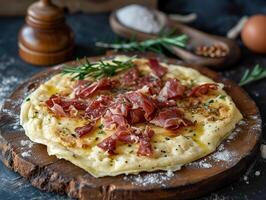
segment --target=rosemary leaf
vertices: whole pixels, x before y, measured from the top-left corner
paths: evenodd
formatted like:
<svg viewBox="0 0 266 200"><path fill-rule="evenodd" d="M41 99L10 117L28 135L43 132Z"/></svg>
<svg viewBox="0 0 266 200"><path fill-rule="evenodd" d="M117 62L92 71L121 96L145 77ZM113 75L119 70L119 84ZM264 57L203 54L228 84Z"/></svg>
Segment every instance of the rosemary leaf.
<svg viewBox="0 0 266 200"><path fill-rule="evenodd" d="M240 86L246 85L247 84L261 79L266 78L266 68L261 67L260 65L256 65L252 70L247 69L241 79L239 83Z"/></svg>
<svg viewBox="0 0 266 200"><path fill-rule="evenodd" d="M142 51L153 51L157 53L162 52L162 48L167 46L176 47L180 47L184 48L186 45L188 38L186 35L182 35L178 36L164 36L153 39L146 40L141 42L137 42L137 41L132 39L127 43L112 43L96 42L96 46L104 48L109 48L117 50L130 51L137 51L135 50Z"/></svg>
<svg viewBox="0 0 266 200"><path fill-rule="evenodd" d="M67 66L63 68L62 73L65 74L69 74L74 75L73 79L77 79L82 80L87 77L91 77L95 79L99 79L106 76L113 76L118 73L129 68L133 67L133 64L132 59L136 58L134 56L129 59L125 61L112 60L111 62L105 62L101 60L102 61L92 63L86 58L85 57L85 62L83 63L78 60L80 64L79 66L75 67L71 67Z"/></svg>

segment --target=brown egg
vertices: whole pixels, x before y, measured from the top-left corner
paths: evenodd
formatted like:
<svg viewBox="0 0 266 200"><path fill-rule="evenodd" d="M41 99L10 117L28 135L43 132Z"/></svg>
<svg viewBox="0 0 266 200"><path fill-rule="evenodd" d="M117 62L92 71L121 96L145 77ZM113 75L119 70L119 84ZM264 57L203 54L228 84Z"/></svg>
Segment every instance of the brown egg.
<svg viewBox="0 0 266 200"><path fill-rule="evenodd" d="M242 40L246 47L255 52L260 53L266 54L266 15L255 15L251 17L250 17L246 23L245 24L242 30L241 35Z"/></svg>

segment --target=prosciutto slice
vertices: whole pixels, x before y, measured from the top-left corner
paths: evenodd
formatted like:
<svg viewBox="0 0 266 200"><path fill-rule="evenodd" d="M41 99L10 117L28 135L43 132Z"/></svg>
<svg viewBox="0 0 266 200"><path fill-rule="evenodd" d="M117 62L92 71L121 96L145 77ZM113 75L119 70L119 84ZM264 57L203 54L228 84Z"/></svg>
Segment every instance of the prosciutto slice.
<svg viewBox="0 0 266 200"><path fill-rule="evenodd" d="M121 115L125 117L127 116L132 105L131 104L131 103L122 95L120 96L110 105L109 109L112 114Z"/></svg>
<svg viewBox="0 0 266 200"><path fill-rule="evenodd" d="M124 126L119 126L117 129L116 133L115 133L117 137L117 139L121 142L128 144L138 143L139 139L138 135L135 134L133 130L132 130L130 126L122 125Z"/></svg>
<svg viewBox="0 0 266 200"><path fill-rule="evenodd" d="M98 147L105 151L110 155L114 155L115 154L117 139L118 138L114 135L112 135L108 137L104 139L104 140L97 144Z"/></svg>
<svg viewBox="0 0 266 200"><path fill-rule="evenodd" d="M138 86L137 89L141 88L145 87L144 86L149 88L149 93L153 95L154 94L158 94L160 92L162 85L162 81L160 79L153 76L143 76L145 77L141 77L138 82Z"/></svg>
<svg viewBox="0 0 266 200"><path fill-rule="evenodd" d="M75 131L79 137L81 137L90 133L94 127L95 123L95 121L93 121L89 123L82 127L79 127L75 129Z"/></svg>
<svg viewBox="0 0 266 200"><path fill-rule="evenodd" d="M159 99L165 100L173 98L179 98L183 97L184 93L186 88L176 79L171 79L167 81L162 89L159 94Z"/></svg>
<svg viewBox="0 0 266 200"><path fill-rule="evenodd" d="M85 113L86 117L90 118L97 119L103 115L106 111L108 107L111 103L113 98L109 96L105 96L101 95L101 96L91 102L86 109Z"/></svg>
<svg viewBox="0 0 266 200"><path fill-rule="evenodd" d="M73 108L77 110L85 110L87 106L87 104L86 103L79 100L73 99L65 99L56 95L52 95L49 100L48 100L45 102L48 107L55 115L59 116L64 117L68 116L68 114Z"/></svg>
<svg viewBox="0 0 266 200"><path fill-rule="evenodd" d="M128 122L127 121L125 117L121 115L112 114L110 110L107 110L104 116L103 115L103 120L102 122L105 128L112 130L113 129L116 127L120 126L127 125Z"/></svg>
<svg viewBox="0 0 266 200"><path fill-rule="evenodd" d="M149 122L157 126L161 127L175 131L179 129L180 127L187 126L192 124L192 122L187 119L185 119L182 111L177 108L167 108L158 112L158 114Z"/></svg>
<svg viewBox="0 0 266 200"><path fill-rule="evenodd" d="M145 112L144 116L147 121L153 113L155 111L156 107L154 104L154 103L151 98L150 98L146 95L143 94L139 92L130 92L125 94L127 99L132 103L132 109L136 109L141 108Z"/></svg>
<svg viewBox="0 0 266 200"><path fill-rule="evenodd" d="M160 64L157 59L152 58L150 59L149 60L149 65L152 70L156 76L161 77L165 74L167 73L167 68L164 67L160 65Z"/></svg>
<svg viewBox="0 0 266 200"><path fill-rule="evenodd" d="M147 125L142 135L140 136L139 141L139 147L137 153L138 155L143 156L152 156L153 152L152 146L151 143L151 138L153 137L154 133L154 132L151 128L150 129Z"/></svg>
<svg viewBox="0 0 266 200"><path fill-rule="evenodd" d="M111 88L115 83L115 82L108 78L103 78L89 85L87 84L79 84L75 89L75 93L76 97L83 98L81 99L85 99L87 98L93 94L98 90L103 90Z"/></svg>
<svg viewBox="0 0 266 200"><path fill-rule="evenodd" d="M205 83L207 84L203 84L198 86L193 87L191 91L189 92L188 96L191 97L198 97L202 95L206 94L211 90L216 90L218 89L218 85L214 83Z"/></svg>
<svg viewBox="0 0 266 200"><path fill-rule="evenodd" d="M136 108L138 109L134 109L130 110L129 115L129 117L128 117L131 124L139 123L144 122L146 121L144 116L145 114L144 110L140 108Z"/></svg>
<svg viewBox="0 0 266 200"><path fill-rule="evenodd" d="M132 68L128 70L124 75L119 78L121 78L120 80L120 84L121 82L122 86L132 86L136 85L139 79L140 74L139 73L138 69L136 68Z"/></svg>

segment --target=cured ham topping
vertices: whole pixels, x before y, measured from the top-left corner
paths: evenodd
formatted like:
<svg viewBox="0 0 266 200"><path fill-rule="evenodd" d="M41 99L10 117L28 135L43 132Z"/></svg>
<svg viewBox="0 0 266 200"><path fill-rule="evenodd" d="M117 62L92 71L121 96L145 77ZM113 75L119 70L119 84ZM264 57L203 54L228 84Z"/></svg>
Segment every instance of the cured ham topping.
<svg viewBox="0 0 266 200"><path fill-rule="evenodd" d="M116 142L121 142L127 144L139 143L139 146L137 154L143 156L151 156L153 153L151 142L151 138L153 137L154 133L154 131L147 126L146 127L144 132L140 131L137 130L139 129L134 129L134 128L127 125L123 125L118 127L116 133L108 137L99 143L97 146L108 153L109 155L113 155L115 154L116 146L119 144Z"/></svg>
<svg viewBox="0 0 266 200"><path fill-rule="evenodd" d="M174 100L173 99L169 100L160 101L157 99L154 100L155 103L158 107L159 108L172 107L177 105L177 102Z"/></svg>
<svg viewBox="0 0 266 200"><path fill-rule="evenodd" d="M104 140L97 144L98 147L107 152L108 152L109 155L114 155L115 153L116 148L117 138L115 135L111 135L113 136L110 136L104 139Z"/></svg>
<svg viewBox="0 0 266 200"><path fill-rule="evenodd" d="M138 109L134 109L130 110L129 115L129 122L132 124L144 122L146 121L144 116L145 114L144 110L140 109L142 108L136 108Z"/></svg>
<svg viewBox="0 0 266 200"><path fill-rule="evenodd" d="M128 144L138 143L139 139L139 136L135 134L131 127L129 125L127 126L123 125L125 126L119 126L117 129L115 134L116 134L118 140L121 142Z"/></svg>
<svg viewBox="0 0 266 200"><path fill-rule="evenodd" d="M150 129L147 125L144 132L140 137L139 140L139 147L137 153L139 155L144 156L148 156L148 157L152 156L153 152L152 146L151 143L151 138L153 137L154 133L154 132L151 128Z"/></svg>
<svg viewBox="0 0 266 200"><path fill-rule="evenodd" d="M138 70L136 69L138 68L133 68L131 69L130 69L124 74L119 78L121 78L120 80L120 84L121 82L122 86L131 86L136 85L140 75Z"/></svg>
<svg viewBox="0 0 266 200"><path fill-rule="evenodd" d="M95 121L93 121L89 123L82 127L79 127L75 129L76 134L77 132L78 137L81 137L88 134L92 131L95 124Z"/></svg>
<svg viewBox="0 0 266 200"><path fill-rule="evenodd" d="M85 110L87 106L87 104L81 101L74 99L69 99L71 100L65 99L63 99L63 98L56 95L52 95L49 100L48 100L45 102L48 107L54 114L58 116L65 117L67 116L69 112L75 108L77 110Z"/></svg>
<svg viewBox="0 0 266 200"><path fill-rule="evenodd" d="M106 111L108 107L111 103L113 98L109 96L103 96L103 95L94 100L90 103L86 109L85 113L86 117L87 117L91 118L96 119L102 116Z"/></svg>
<svg viewBox="0 0 266 200"><path fill-rule="evenodd" d="M177 108L178 101L183 101L178 105L183 105L184 97L197 97L206 94L211 90L216 90L219 86L214 83L207 83L199 86L193 87L190 91L176 79L172 78L165 81L160 78L167 73L167 68L163 67L156 59L149 59L149 65L154 75L141 75L137 68L132 68L122 75L112 78L103 78L95 82L87 81L78 81L74 89L75 99L69 99L55 95L45 102L49 109L58 116L63 117L79 116L90 121L84 126L76 128L75 132L78 137L82 137L91 133L96 123L100 118L104 129L114 130L114 134L102 140L97 146L110 155L114 155L117 145L123 144L138 144L137 156L152 156L153 152L151 141L155 133L148 125L144 129L131 126L138 123L150 123L163 128L176 132L183 127L193 125L191 121L185 118L183 111ZM197 98L188 98L188 100L199 99ZM110 89L113 89L108 93L106 92Z"/></svg>
<svg viewBox="0 0 266 200"><path fill-rule="evenodd" d="M63 106L58 105L60 104L54 103L52 107L49 107L52 112L53 110L53 113L57 116L62 117L66 117L67 115L67 114L62 107Z"/></svg>
<svg viewBox="0 0 266 200"><path fill-rule="evenodd" d="M188 96L191 97L198 97L202 95L206 94L211 90L216 90L218 89L218 85L215 83L207 83L205 84L193 87L191 91L189 92Z"/></svg>
<svg viewBox="0 0 266 200"><path fill-rule="evenodd" d="M132 109L136 109L141 108L145 112L144 116L146 120L148 120L155 110L156 107L155 106L152 100L152 99L145 95L139 92L130 92L125 94L126 98L132 103Z"/></svg>
<svg viewBox="0 0 266 200"><path fill-rule="evenodd" d="M103 90L108 89L114 86L115 84L115 82L108 78L103 78L89 85L85 83L86 84L79 84L75 89L75 93L76 97L83 98L81 99L85 99L87 98L93 94L98 90Z"/></svg>
<svg viewBox="0 0 266 200"><path fill-rule="evenodd" d="M136 89L137 89L141 88L145 86L149 88L149 93L152 94L158 94L160 92L162 85L162 81L160 79L153 76L143 76L145 77L141 77L138 82L138 85Z"/></svg>
<svg viewBox="0 0 266 200"><path fill-rule="evenodd" d="M186 88L176 79L171 79L167 81L162 89L159 94L159 98L164 100L174 98L179 98L183 97L184 93Z"/></svg>
<svg viewBox="0 0 266 200"><path fill-rule="evenodd" d="M113 115L114 114L121 115L126 117L128 114L129 110L131 107L131 103L122 95L121 95L110 105L109 109Z"/></svg>
<svg viewBox="0 0 266 200"><path fill-rule="evenodd" d="M107 112L105 114L102 119L103 119L102 124L103 122L104 127L111 130L115 128L120 125L126 125L128 123L125 117L120 115L116 115L112 114L110 110L107 110Z"/></svg>
<svg viewBox="0 0 266 200"><path fill-rule="evenodd" d="M152 70L156 76L161 77L165 74L167 73L167 68L164 67L160 65L160 64L157 59L152 59L154 58L150 59L149 60L149 65Z"/></svg>
<svg viewBox="0 0 266 200"><path fill-rule="evenodd" d="M192 124L192 122L187 119L184 118L184 115L182 111L177 108L167 108L160 111L159 112L150 122L151 123L157 126L161 127L174 131L178 130L179 128L184 126L188 126Z"/></svg>

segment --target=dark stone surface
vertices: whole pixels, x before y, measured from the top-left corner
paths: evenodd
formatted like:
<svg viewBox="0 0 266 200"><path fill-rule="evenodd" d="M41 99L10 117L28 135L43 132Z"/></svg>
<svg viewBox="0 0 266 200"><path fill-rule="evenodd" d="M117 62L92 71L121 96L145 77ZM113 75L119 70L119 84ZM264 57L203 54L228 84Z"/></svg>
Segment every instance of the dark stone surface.
<svg viewBox="0 0 266 200"><path fill-rule="evenodd" d="M238 0L233 1L227 0L220 1L202 0L193 0L187 1L181 0L179 1L160 1L160 7L165 11L172 11L183 13L198 12L200 17L192 25L200 29L222 35L224 35L237 21L243 15L248 15L256 13L266 13L266 2L263 0L242 1ZM5 97L9 94L14 87L35 73L46 69L37 67L25 63L18 57L17 50L17 36L19 29L24 22L23 17L17 18L0 18L0 105ZM97 14L91 15L75 14L67 17L67 21L76 34L76 57L90 56L102 54L105 51L94 48L94 42L102 40L111 41L116 37L112 32L108 24L108 14ZM203 199L232 199L236 200L249 199L266 199L266 161L259 156L257 161L247 172L248 182L243 180L243 177L238 181L222 189L202 198ZM67 198L52 194L42 192L34 188L25 180L15 173L8 169L0 162L0 199L63 199ZM242 54L240 61L236 65L220 72L226 77L238 82L245 70L252 67L256 64L260 64L266 68L266 57L262 55L257 55L244 48L239 39L239 44L241 48ZM261 112L263 120L264 141L266 141L266 135L265 131L266 121L266 79L262 80L244 87L249 94L256 102ZM255 176L255 171L260 171L260 176Z"/></svg>

